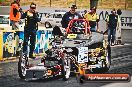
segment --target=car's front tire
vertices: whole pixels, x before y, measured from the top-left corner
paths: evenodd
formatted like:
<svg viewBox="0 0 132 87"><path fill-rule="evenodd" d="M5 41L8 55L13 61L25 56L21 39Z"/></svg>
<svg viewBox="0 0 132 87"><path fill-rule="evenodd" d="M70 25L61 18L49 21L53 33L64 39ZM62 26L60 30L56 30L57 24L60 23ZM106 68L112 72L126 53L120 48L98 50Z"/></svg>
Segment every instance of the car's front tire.
<svg viewBox="0 0 132 87"><path fill-rule="evenodd" d="M70 77L70 68L71 70L70 65L70 59L62 59L62 77L64 81L67 81Z"/></svg>
<svg viewBox="0 0 132 87"><path fill-rule="evenodd" d="M106 53L107 51L105 60L102 61L102 68L104 72L107 72L109 70L111 63L111 47L109 46L107 46Z"/></svg>

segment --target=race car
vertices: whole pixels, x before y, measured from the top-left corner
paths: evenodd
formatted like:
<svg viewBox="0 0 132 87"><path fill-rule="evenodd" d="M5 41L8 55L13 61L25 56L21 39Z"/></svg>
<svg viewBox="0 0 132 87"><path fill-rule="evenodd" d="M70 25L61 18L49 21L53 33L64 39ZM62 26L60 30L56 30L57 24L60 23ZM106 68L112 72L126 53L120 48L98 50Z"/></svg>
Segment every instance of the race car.
<svg viewBox="0 0 132 87"><path fill-rule="evenodd" d="M51 78L51 77L53 78L59 76L63 78L63 80L68 80L68 79L70 75L70 71L69 69L70 63L68 58L61 49L61 40L56 40L58 39L57 37L53 39L55 40L53 41L52 42L52 49L48 49L48 50L44 52L46 53L43 57L38 65L34 66L30 63L29 64L29 59L27 55L26 55L22 52L19 58L18 67L18 72L19 76L21 79L30 80L36 79L47 78Z"/></svg>
<svg viewBox="0 0 132 87"><path fill-rule="evenodd" d="M98 73L99 71L102 73L106 72L109 70L111 61L111 49L109 45L107 44L107 40L104 39L104 37L103 33L99 32L90 32L90 28L89 23L87 20L83 19L74 19L70 21L68 26L65 32L62 32L59 27L54 27L52 33L53 37L52 38L51 37L49 42L51 46L51 48L46 51L44 56L41 61L41 63L36 66L30 66L28 62L29 62L27 57L22 55L19 60L18 65L18 70L20 78L27 78L25 79L32 78L46 78L58 76L63 76L61 77L65 80L68 80L72 72L73 73L77 73L77 75L81 75L91 73Z"/></svg>

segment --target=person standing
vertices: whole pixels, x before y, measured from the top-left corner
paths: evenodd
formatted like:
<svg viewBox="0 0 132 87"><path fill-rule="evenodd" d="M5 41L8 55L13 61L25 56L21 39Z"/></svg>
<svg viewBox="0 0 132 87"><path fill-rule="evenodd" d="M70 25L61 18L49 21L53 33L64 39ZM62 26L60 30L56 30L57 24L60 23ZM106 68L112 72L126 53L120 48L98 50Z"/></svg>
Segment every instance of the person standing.
<svg viewBox="0 0 132 87"><path fill-rule="evenodd" d="M115 39L116 31L118 20L118 15L116 14L116 10L114 8L111 12L111 13L108 17L106 21L107 21L108 35L108 43L112 45L110 46L114 46ZM112 37L111 38L111 36L112 36Z"/></svg>
<svg viewBox="0 0 132 87"><path fill-rule="evenodd" d="M125 43L122 43L121 30L121 16L122 12L121 9L118 9L117 12L118 19L116 31L116 44L120 44L123 45Z"/></svg>
<svg viewBox="0 0 132 87"><path fill-rule="evenodd" d="M99 23L99 17L96 12L96 7L93 7L90 9L91 11L85 14L84 17L89 23L90 25L90 31L93 32L99 31L99 26L98 21ZM96 28L96 26L97 26L97 27Z"/></svg>
<svg viewBox="0 0 132 87"><path fill-rule="evenodd" d="M38 11L37 13L36 10L36 4L35 3L31 3L30 7L29 11L28 9L25 13L23 13L21 18L24 19L25 18L24 34L23 52L26 53L27 53L27 47L29 39L30 37L30 47L29 58L35 59L34 58L36 57L33 56L33 52L35 48L36 34L38 27L38 22L42 21L41 20L39 17Z"/></svg>
<svg viewBox="0 0 132 87"><path fill-rule="evenodd" d="M68 26L69 22L73 19L82 19L82 18L80 14L76 12L77 6L75 5L73 5L69 8L71 8L69 12L66 12L62 18L61 25L62 23L62 27L66 29Z"/></svg>
<svg viewBox="0 0 132 87"><path fill-rule="evenodd" d="M84 16L87 12L87 10L84 10L83 14L83 18L86 18Z"/></svg>
<svg viewBox="0 0 132 87"><path fill-rule="evenodd" d="M19 5L20 1L21 0L13 0L15 1L11 3L10 12L10 18L12 29L12 30L16 30L19 29L19 24L21 16L21 13L22 9L20 7L20 3Z"/></svg>

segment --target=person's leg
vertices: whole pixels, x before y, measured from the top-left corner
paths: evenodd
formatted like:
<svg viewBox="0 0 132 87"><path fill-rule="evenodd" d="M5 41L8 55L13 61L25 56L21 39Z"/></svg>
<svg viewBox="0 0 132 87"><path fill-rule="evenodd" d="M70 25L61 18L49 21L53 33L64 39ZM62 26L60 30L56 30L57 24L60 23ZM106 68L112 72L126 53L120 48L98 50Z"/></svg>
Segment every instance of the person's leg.
<svg viewBox="0 0 132 87"><path fill-rule="evenodd" d="M19 30L19 22L15 22L14 29L15 30Z"/></svg>
<svg viewBox="0 0 132 87"><path fill-rule="evenodd" d="M12 26L13 22L14 21L10 20L10 26Z"/></svg>
<svg viewBox="0 0 132 87"><path fill-rule="evenodd" d="M32 31L34 32L31 32L30 41L30 50L29 57L32 58L33 58L33 52L35 48L36 36L36 31Z"/></svg>
<svg viewBox="0 0 132 87"><path fill-rule="evenodd" d="M116 29L114 27L112 30L112 43L114 44L115 39Z"/></svg>
<svg viewBox="0 0 132 87"><path fill-rule="evenodd" d="M90 30L92 32L96 32L96 27L91 27Z"/></svg>
<svg viewBox="0 0 132 87"><path fill-rule="evenodd" d="M29 38L30 34L25 28L24 30L24 37L23 48L23 52L26 53L27 53L27 49Z"/></svg>
<svg viewBox="0 0 132 87"><path fill-rule="evenodd" d="M108 43L110 46L111 36L111 30L112 29L108 28Z"/></svg>
<svg viewBox="0 0 132 87"><path fill-rule="evenodd" d="M15 21L12 20L11 22L12 30L15 30Z"/></svg>
<svg viewBox="0 0 132 87"><path fill-rule="evenodd" d="M12 30L18 30L19 28L19 22L14 21L10 21L13 23L11 23L12 27Z"/></svg>

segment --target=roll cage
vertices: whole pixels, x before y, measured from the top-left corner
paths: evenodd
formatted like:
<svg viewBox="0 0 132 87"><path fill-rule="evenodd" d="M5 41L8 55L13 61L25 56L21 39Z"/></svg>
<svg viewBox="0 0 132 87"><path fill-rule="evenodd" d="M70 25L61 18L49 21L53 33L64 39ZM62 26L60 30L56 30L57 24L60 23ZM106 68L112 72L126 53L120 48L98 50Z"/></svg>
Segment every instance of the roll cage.
<svg viewBox="0 0 132 87"><path fill-rule="evenodd" d="M85 35L90 34L90 27L89 22L85 19L72 19L69 23L67 28L66 29L66 34L81 34L79 33L83 34L87 34Z"/></svg>

